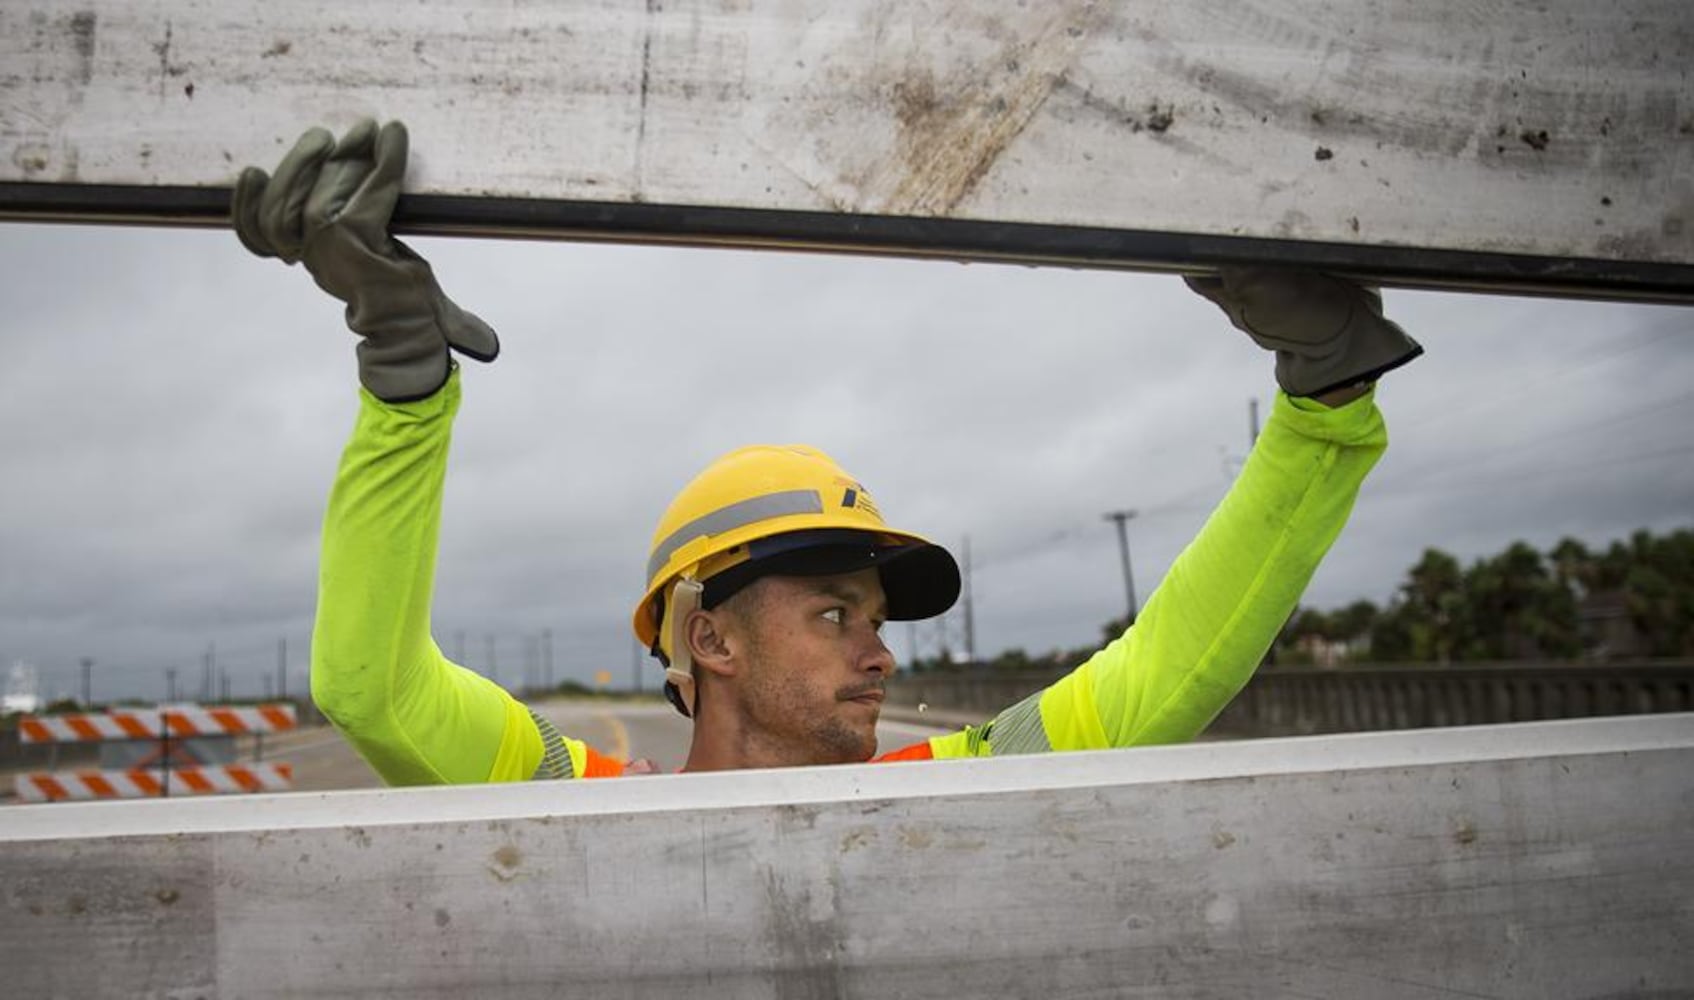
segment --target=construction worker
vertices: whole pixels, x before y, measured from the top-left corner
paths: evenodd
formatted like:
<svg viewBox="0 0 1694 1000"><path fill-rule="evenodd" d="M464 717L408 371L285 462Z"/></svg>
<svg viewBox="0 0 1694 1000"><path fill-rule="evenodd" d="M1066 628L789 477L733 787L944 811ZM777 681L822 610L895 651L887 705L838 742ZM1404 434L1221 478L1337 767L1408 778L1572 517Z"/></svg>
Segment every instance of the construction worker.
<svg viewBox="0 0 1694 1000"><path fill-rule="evenodd" d="M359 336L360 412L337 476L326 517L312 667L312 695L326 715L386 781L401 784L610 776L626 767L565 735L494 683L445 659L430 635L431 591L451 424L460 402L460 375L449 351L490 362L500 350L493 330L445 296L426 261L387 233L407 160L408 136L401 124L364 121L339 141L320 128L306 132L271 176L251 167L240 175L232 208L236 232L251 252L304 265L320 287L346 304L346 323ZM1306 271L1243 269L1189 282L1262 346L1275 351L1279 395L1257 445L1230 492L1126 632L1062 680L978 725L876 759L925 759L1176 742L1196 736L1249 679L1350 513L1359 485L1385 448L1386 434L1370 390L1377 376L1416 357L1422 349L1382 314L1378 295L1348 282ZM730 452L688 483L659 521L646 567L646 587L633 613L634 634L667 665L667 695L695 723L686 771L872 760L883 684L895 665L877 631L884 622L940 615L959 595L958 567L945 549L887 525L868 491L824 453L806 447L753 447Z"/></svg>

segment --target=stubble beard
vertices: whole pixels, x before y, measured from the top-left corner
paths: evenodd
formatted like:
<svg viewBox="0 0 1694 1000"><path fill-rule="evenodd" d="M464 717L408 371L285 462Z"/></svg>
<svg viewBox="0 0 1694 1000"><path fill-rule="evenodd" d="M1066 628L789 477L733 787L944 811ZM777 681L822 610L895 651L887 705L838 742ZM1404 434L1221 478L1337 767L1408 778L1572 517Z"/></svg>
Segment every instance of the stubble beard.
<svg viewBox="0 0 1694 1000"><path fill-rule="evenodd" d="M812 731L813 742L827 758L820 763L857 763L869 760L874 754L876 746L874 730L867 736L860 730L837 717L831 715Z"/></svg>
<svg viewBox="0 0 1694 1000"><path fill-rule="evenodd" d="M833 692L826 703L817 704L803 679L804 665L772 663L756 645L748 650L757 663L754 673L759 679L745 691L742 707L745 718L750 719L759 735L788 762L797 765L865 762L874 755L876 744L875 729L865 732L837 714L841 703Z"/></svg>

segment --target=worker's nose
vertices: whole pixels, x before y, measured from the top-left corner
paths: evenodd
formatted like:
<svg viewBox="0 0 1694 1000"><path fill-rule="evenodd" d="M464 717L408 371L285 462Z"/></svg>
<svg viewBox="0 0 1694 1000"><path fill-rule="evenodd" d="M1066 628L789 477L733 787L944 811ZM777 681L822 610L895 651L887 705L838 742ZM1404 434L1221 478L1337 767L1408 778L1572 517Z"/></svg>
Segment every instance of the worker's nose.
<svg viewBox="0 0 1694 1000"><path fill-rule="evenodd" d="M895 664L893 655L879 634L871 633L870 645L861 660L861 667L865 672L886 676L894 672Z"/></svg>

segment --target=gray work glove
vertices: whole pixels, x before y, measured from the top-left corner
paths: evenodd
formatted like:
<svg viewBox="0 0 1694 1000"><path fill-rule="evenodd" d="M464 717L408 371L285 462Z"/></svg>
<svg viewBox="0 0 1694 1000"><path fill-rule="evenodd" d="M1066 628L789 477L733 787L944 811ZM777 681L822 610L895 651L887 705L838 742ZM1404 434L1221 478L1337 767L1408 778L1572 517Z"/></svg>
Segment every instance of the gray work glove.
<svg viewBox="0 0 1694 1000"><path fill-rule="evenodd" d="M1282 268L1222 268L1216 277L1186 277L1188 286L1223 309L1234 326L1250 335L1261 347L1276 352L1275 375L1280 386L1291 396L1310 397L1369 381L1416 358L1424 349L1397 325L1383 316L1381 297L1377 290L1320 272Z"/></svg>
<svg viewBox="0 0 1694 1000"><path fill-rule="evenodd" d="M369 119L358 122L338 143L321 127L307 131L280 163L273 178L257 167L246 168L237 180L232 207L233 225L244 246L257 255L302 263L320 287L346 304L347 326L364 338L358 348L360 380L374 396L393 403L427 398L444 386L452 368L449 347L480 361L493 361L500 348L495 332L478 317L457 307L440 289L427 262L386 231L400 191L408 153L408 137L403 124L393 120L380 128Z"/></svg>

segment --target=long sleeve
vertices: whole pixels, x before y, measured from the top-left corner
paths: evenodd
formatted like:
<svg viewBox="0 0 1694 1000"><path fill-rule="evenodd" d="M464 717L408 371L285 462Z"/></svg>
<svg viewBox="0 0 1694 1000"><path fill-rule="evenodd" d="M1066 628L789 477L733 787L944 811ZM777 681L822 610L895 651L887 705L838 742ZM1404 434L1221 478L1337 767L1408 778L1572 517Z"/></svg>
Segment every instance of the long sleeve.
<svg viewBox="0 0 1694 1000"><path fill-rule="evenodd" d="M1250 679L1349 516L1361 484L1386 447L1386 429L1371 392L1334 410L1279 394L1267 425L1235 484L1192 543L1180 555L1131 628L1062 680L1001 713L987 726L930 741L936 757L1117 747L1185 741L1198 735Z"/></svg>
<svg viewBox="0 0 1694 1000"><path fill-rule="evenodd" d="M528 779L543 765L543 734L529 710L496 684L446 659L430 635L430 610L444 480L453 418L461 399L457 372L439 393L418 402L388 405L363 391L356 426L342 458L325 519L317 614L312 645L311 689L318 707L389 784L455 783Z"/></svg>

